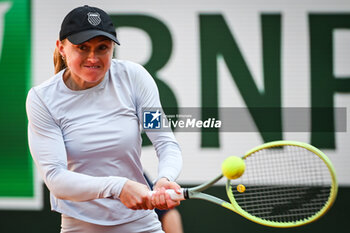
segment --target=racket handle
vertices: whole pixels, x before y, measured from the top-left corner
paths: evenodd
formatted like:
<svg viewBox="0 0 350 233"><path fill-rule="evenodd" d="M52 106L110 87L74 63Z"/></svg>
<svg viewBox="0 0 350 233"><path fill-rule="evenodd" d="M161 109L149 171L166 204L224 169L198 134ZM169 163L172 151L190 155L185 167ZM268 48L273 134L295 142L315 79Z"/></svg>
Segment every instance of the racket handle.
<svg viewBox="0 0 350 233"><path fill-rule="evenodd" d="M185 195L185 189L181 188L181 194L176 193L173 189L167 189L166 191L170 196L171 199L175 201L181 201L186 199L184 193ZM149 195L151 196L155 193L157 192L155 191L149 191Z"/></svg>

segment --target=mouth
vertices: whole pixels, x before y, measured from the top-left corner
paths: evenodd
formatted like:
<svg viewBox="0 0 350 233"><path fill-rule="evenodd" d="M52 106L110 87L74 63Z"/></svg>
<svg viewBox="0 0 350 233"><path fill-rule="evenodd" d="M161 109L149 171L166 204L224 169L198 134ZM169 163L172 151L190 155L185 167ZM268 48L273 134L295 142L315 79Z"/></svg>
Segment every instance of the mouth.
<svg viewBox="0 0 350 233"><path fill-rule="evenodd" d="M90 65L86 65L83 67L90 69L98 69L102 67L98 65L88 66Z"/></svg>

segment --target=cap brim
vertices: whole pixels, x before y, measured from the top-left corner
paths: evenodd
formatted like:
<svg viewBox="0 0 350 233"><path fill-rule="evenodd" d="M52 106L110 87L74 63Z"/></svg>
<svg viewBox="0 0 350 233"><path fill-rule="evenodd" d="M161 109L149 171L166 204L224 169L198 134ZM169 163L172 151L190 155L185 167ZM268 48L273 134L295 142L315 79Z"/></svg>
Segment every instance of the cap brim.
<svg viewBox="0 0 350 233"><path fill-rule="evenodd" d="M67 37L68 40L72 43L78 45L76 44L81 44L89 40L99 36L104 36L112 40L119 45L121 44L119 42L115 36L109 33L99 30L88 30L86 31L85 31L73 34Z"/></svg>

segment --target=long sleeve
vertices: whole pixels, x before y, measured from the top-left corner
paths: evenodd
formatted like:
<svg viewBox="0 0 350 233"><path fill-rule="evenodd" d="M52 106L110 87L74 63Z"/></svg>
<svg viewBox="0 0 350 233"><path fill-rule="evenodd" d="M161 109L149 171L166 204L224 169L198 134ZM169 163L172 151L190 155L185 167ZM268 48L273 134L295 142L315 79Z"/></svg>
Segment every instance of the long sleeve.
<svg viewBox="0 0 350 233"><path fill-rule="evenodd" d="M43 179L49 189L53 195L60 199L75 201L86 201L98 198L108 198L106 197L118 198L121 191L127 179L126 178L113 176L107 177L96 177L70 171L67 168L67 157L62 133L60 128L51 115L49 111L36 93L34 89L31 89L27 98L26 107L28 118L28 135L30 152Z"/></svg>
<svg viewBox="0 0 350 233"><path fill-rule="evenodd" d="M173 132L166 132L163 130L155 131L149 132L145 132L151 141L156 151L158 158L159 162L158 169L158 176L156 180L160 178L165 177L172 181L176 180L180 173L182 168L182 157L180 148L174 136ZM142 111L147 108L157 108L162 109L159 97L159 93L155 82L151 76L143 67L139 67L136 73L135 90L134 90L136 97L138 115L141 122L142 118Z"/></svg>

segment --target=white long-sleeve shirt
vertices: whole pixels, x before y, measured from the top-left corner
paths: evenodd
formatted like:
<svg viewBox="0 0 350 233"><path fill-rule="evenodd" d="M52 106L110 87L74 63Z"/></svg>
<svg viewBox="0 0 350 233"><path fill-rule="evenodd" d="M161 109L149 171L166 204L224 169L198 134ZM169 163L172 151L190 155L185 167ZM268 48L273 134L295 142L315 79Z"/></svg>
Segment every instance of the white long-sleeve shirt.
<svg viewBox="0 0 350 233"><path fill-rule="evenodd" d="M142 118L142 108L150 108L161 107L158 90L153 79L143 67L131 62L117 60L113 59L109 70L101 83L89 89L77 91L73 91L66 86L62 77L64 70L42 84L31 89L28 94L26 106L29 123L28 128L29 145L32 156L39 171L51 194L51 205L53 210L84 221L102 225L115 225L135 220L149 214L149 210L139 210L135 211L127 208L119 201L119 196L125 182L129 179L146 184L140 159L141 153L141 134L140 126ZM171 132L154 131L147 134L154 146L159 160L158 178L165 177L172 181L176 179L180 172L182 165L181 153L177 142Z"/></svg>

